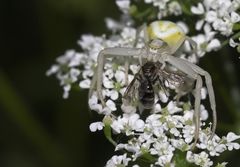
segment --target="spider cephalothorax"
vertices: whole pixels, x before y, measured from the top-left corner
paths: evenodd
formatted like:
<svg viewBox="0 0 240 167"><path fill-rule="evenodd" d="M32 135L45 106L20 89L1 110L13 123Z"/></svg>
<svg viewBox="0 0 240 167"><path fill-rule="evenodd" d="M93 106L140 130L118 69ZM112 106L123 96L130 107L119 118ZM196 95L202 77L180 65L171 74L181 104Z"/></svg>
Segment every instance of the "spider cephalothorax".
<svg viewBox="0 0 240 167"><path fill-rule="evenodd" d="M158 62L162 64L161 70L164 72L163 68L164 69L167 63L183 73L192 80L196 80L195 91L194 113L195 133L195 141L193 145L194 147L199 137L200 119L200 113L201 91L202 85L203 85L201 76L205 77L206 85L208 91L210 103L211 108L213 112L213 120L212 133L211 137L213 137L216 128L217 120L216 112L215 97L213 89L211 77L208 72L204 70L198 66L184 59L182 59L173 55L187 39L193 47L193 52L197 51L196 50L196 43L184 33L183 29L176 24L170 21L154 21L147 26L145 24L139 28L136 34L136 43L140 37L140 33L143 32L144 36L145 46L141 48L136 48L135 45L130 48L124 47L106 48L101 51L98 56L96 73L94 75L90 89L89 94L91 96L96 86L98 97L104 107L105 103L102 93L102 78L104 62L106 58L111 57L122 57L126 58L126 65L130 65L127 60L128 58L139 60L140 67L142 67L144 62ZM128 70L126 70L126 79L128 74ZM180 95L182 90L177 90L180 91Z"/></svg>

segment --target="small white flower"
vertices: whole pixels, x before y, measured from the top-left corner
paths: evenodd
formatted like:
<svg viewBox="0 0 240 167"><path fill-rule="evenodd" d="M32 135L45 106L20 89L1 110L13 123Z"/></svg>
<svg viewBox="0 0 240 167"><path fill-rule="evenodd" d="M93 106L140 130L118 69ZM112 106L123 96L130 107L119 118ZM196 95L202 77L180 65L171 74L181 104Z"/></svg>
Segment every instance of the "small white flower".
<svg viewBox="0 0 240 167"><path fill-rule="evenodd" d="M150 149L150 153L154 155L159 155L158 160L155 164L157 165L164 166L169 163L170 163L173 156L173 152L175 149L172 145L164 140L159 140L159 141L154 143L153 146L154 147Z"/></svg>
<svg viewBox="0 0 240 167"><path fill-rule="evenodd" d="M172 114L176 113L183 110L182 109L182 108L177 107L176 105L177 104L172 101L170 101L167 106L167 108L170 114Z"/></svg>
<svg viewBox="0 0 240 167"><path fill-rule="evenodd" d="M111 125L112 129L117 133L120 134L118 133L122 133L121 132L124 128L124 124L123 126L122 122L116 120L115 119Z"/></svg>
<svg viewBox="0 0 240 167"><path fill-rule="evenodd" d="M155 163L156 165L165 166L165 165L170 163L173 156L173 154L166 154L168 155L163 155L159 157L157 162Z"/></svg>
<svg viewBox="0 0 240 167"><path fill-rule="evenodd" d="M95 111L99 113L99 114L103 114L106 113L104 114L109 115L110 112L111 114L111 110L107 107L103 109L103 106L102 105L98 103L98 98L96 92L94 92L92 96L92 98L91 96L88 102L90 109Z"/></svg>
<svg viewBox="0 0 240 167"><path fill-rule="evenodd" d="M71 68L69 72L71 80L73 81L71 82L76 82L78 79L79 74L80 76L80 70L79 70L75 68Z"/></svg>
<svg viewBox="0 0 240 167"><path fill-rule="evenodd" d="M138 165L134 165L131 167L141 167Z"/></svg>
<svg viewBox="0 0 240 167"><path fill-rule="evenodd" d="M115 111L116 110L116 106L114 102L111 100L107 100L106 105L111 111Z"/></svg>
<svg viewBox="0 0 240 167"><path fill-rule="evenodd" d="M200 116L201 120L205 121L206 120L208 119L208 115L209 116L207 111L203 105L200 105L200 112L201 110Z"/></svg>
<svg viewBox="0 0 240 167"><path fill-rule="evenodd" d="M231 142L240 138L240 134L239 136L231 132L229 132L226 137L227 143L226 145L229 151L233 150L234 149L240 149L240 145L238 143L234 142Z"/></svg>
<svg viewBox="0 0 240 167"><path fill-rule="evenodd" d="M128 13L128 11L130 7L130 0L116 0L116 3L120 10L124 13Z"/></svg>
<svg viewBox="0 0 240 167"><path fill-rule="evenodd" d="M85 55L81 53L74 52L74 57L73 55L70 61L69 60L69 65L67 66L71 67L75 67L80 65L83 60Z"/></svg>
<svg viewBox="0 0 240 167"><path fill-rule="evenodd" d="M132 113L135 113L136 111L136 107L129 105L128 104L123 102L123 104L121 106L122 111L125 113L130 113L128 114Z"/></svg>
<svg viewBox="0 0 240 167"><path fill-rule="evenodd" d="M230 37L229 44L231 47L235 47L239 46L239 43L236 42L231 38Z"/></svg>
<svg viewBox="0 0 240 167"><path fill-rule="evenodd" d="M190 143L193 141L194 134L193 136L195 128L196 127L187 125L183 128L182 132L183 132L184 141L189 144Z"/></svg>
<svg viewBox="0 0 240 167"><path fill-rule="evenodd" d="M199 154L195 154L190 151L187 152L187 157L186 157L189 162L195 163L195 164L200 166L203 167L209 167L213 165L213 162L209 159L209 155L205 152L203 151Z"/></svg>
<svg viewBox="0 0 240 167"><path fill-rule="evenodd" d="M204 13L204 8L202 4L203 3L198 3L197 7L193 6L191 8L191 12L195 14L200 15Z"/></svg>
<svg viewBox="0 0 240 167"><path fill-rule="evenodd" d="M173 14L177 16L181 14L182 14L182 9L180 5L177 1L173 1L169 3L168 6L168 10L170 14Z"/></svg>
<svg viewBox="0 0 240 167"><path fill-rule="evenodd" d="M171 143L174 147L179 149L183 151L185 151L190 150L191 146L190 148L190 144L189 146L183 139L171 139Z"/></svg>
<svg viewBox="0 0 240 167"><path fill-rule="evenodd" d="M227 142L231 142L240 138L240 135L237 135L232 132L230 132L228 133L226 139L227 137Z"/></svg>
<svg viewBox="0 0 240 167"><path fill-rule="evenodd" d="M180 132L176 129L178 128L171 128L170 133L174 135L175 136L179 136L180 134Z"/></svg>
<svg viewBox="0 0 240 167"><path fill-rule="evenodd" d="M103 84L105 88L110 89L114 88L114 82L106 77L104 75L103 80Z"/></svg>
<svg viewBox="0 0 240 167"><path fill-rule="evenodd" d="M200 30L203 26L204 22L204 20L201 20L197 21L197 22L195 26L196 30Z"/></svg>
<svg viewBox="0 0 240 167"><path fill-rule="evenodd" d="M207 90L204 86L202 89L201 87L201 98L202 100L206 99L207 95Z"/></svg>
<svg viewBox="0 0 240 167"><path fill-rule="evenodd" d="M89 88L90 88L91 81L88 79L81 81L79 84L80 87L84 89Z"/></svg>
<svg viewBox="0 0 240 167"><path fill-rule="evenodd" d="M66 99L68 98L70 89L71 89L71 85L67 84L69 85L66 85L63 87L64 91L63 98Z"/></svg>
<svg viewBox="0 0 240 167"><path fill-rule="evenodd" d="M155 0L144 0L146 4L147 3L151 3Z"/></svg>
<svg viewBox="0 0 240 167"><path fill-rule="evenodd" d="M159 94L159 100L161 100L161 102L166 103L168 101L168 97L164 91L160 91Z"/></svg>
<svg viewBox="0 0 240 167"><path fill-rule="evenodd" d="M158 103L157 103L154 108L154 113L160 113L162 109L160 104Z"/></svg>
<svg viewBox="0 0 240 167"><path fill-rule="evenodd" d="M91 132L96 132L98 130L102 130L104 125L102 122L93 122L95 123L91 123L89 127Z"/></svg>
<svg viewBox="0 0 240 167"><path fill-rule="evenodd" d="M218 39L214 39L212 40L211 40L209 44L207 46L206 51L210 52L210 51L218 49L221 45L220 41Z"/></svg>
<svg viewBox="0 0 240 167"><path fill-rule="evenodd" d="M107 163L105 167L115 167L120 166L124 167L128 165L128 163L131 159L127 157L127 154L124 154L122 155L117 156L115 154Z"/></svg>
<svg viewBox="0 0 240 167"><path fill-rule="evenodd" d="M128 44L125 45L128 45L136 41L133 40L135 40L136 34L136 29L135 29L128 27L124 27L120 35L121 35L122 39Z"/></svg>
<svg viewBox="0 0 240 167"><path fill-rule="evenodd" d="M46 75L49 76L53 74L54 74L59 71L60 67L57 65L52 65L50 69L46 72Z"/></svg>
<svg viewBox="0 0 240 167"><path fill-rule="evenodd" d="M236 23L240 21L240 17L239 14L233 11L234 12L231 12L230 16L231 14L231 21L234 23Z"/></svg>
<svg viewBox="0 0 240 167"><path fill-rule="evenodd" d="M105 76L109 79L113 79L114 74L113 69L107 69L104 73Z"/></svg>
<svg viewBox="0 0 240 167"><path fill-rule="evenodd" d="M93 76L94 73L93 70L87 70L87 69L83 71L82 75L84 79L88 79L88 78Z"/></svg>
<svg viewBox="0 0 240 167"><path fill-rule="evenodd" d="M110 98L113 100L117 100L119 96L118 92L114 90L110 91Z"/></svg>
<svg viewBox="0 0 240 167"><path fill-rule="evenodd" d="M206 14L206 21L210 23L211 23L215 22L218 18L217 17L217 13L214 11L208 11Z"/></svg>
<svg viewBox="0 0 240 167"><path fill-rule="evenodd" d="M124 85L125 83L125 73L122 71L118 70L117 72L116 70L115 77L117 81L118 82L122 84L120 85Z"/></svg>
<svg viewBox="0 0 240 167"><path fill-rule="evenodd" d="M125 125L126 135L129 135L133 133L130 131L134 130L140 132L141 130L142 132L145 124L143 120L139 119L141 117L137 114L135 113L130 115L124 114L123 120L124 118L126 121Z"/></svg>
<svg viewBox="0 0 240 167"><path fill-rule="evenodd" d="M137 65L130 65L130 69L134 75L135 74L139 71L139 66Z"/></svg>
<svg viewBox="0 0 240 167"><path fill-rule="evenodd" d="M111 18L105 18L105 22L108 29L114 32L118 31L116 30L121 30L124 26L124 25L115 20Z"/></svg>

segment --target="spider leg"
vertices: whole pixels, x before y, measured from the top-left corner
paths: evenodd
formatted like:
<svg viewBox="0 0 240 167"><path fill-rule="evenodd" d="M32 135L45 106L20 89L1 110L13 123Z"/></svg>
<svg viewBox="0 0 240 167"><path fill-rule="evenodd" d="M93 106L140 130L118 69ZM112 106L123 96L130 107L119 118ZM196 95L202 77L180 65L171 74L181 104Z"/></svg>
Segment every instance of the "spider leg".
<svg viewBox="0 0 240 167"><path fill-rule="evenodd" d="M135 40L136 38L134 45L134 47L136 47L138 42L139 41L141 32L143 32L144 45L145 44L146 46L149 40L147 29L147 26L145 22L144 24L143 24L139 27L138 28L136 33L136 37Z"/></svg>
<svg viewBox="0 0 240 167"><path fill-rule="evenodd" d="M88 95L88 99L90 99L96 86L97 78L96 68L94 71L93 78L92 78L89 90Z"/></svg>
<svg viewBox="0 0 240 167"><path fill-rule="evenodd" d="M146 23L145 23L139 27L136 32L135 39L133 46L133 48L136 48L139 41L141 32L145 33L144 34L144 37L143 35L145 45L146 45L148 40L147 27ZM128 85L128 76L129 66L129 62L127 59L124 66L125 68L125 85ZM142 66L142 55L139 56L139 61Z"/></svg>
<svg viewBox="0 0 240 167"><path fill-rule="evenodd" d="M168 62L173 65L180 70L196 80L197 80L196 88L196 92L198 92L197 88L201 83L201 77L189 66L186 63L183 59L177 58L169 55L168 58L167 62ZM194 148L198 140L199 135L200 121L200 98L197 97L198 93L196 93L195 96L194 113L194 122L195 126L194 139L193 147L191 148Z"/></svg>
<svg viewBox="0 0 240 167"><path fill-rule="evenodd" d="M205 77L206 85L208 92L210 103L211 108L213 112L213 122L212 129L212 133L210 137L210 139L212 139L215 133L217 124L217 116L216 107L215 96L212 84L212 80L210 75L209 73L198 66L189 62L188 61L189 66L191 66L194 71L195 71L201 75Z"/></svg>
<svg viewBox="0 0 240 167"><path fill-rule="evenodd" d="M193 49L192 53L196 54L197 56L197 43L189 37L187 36L186 35L185 40L186 40L192 45Z"/></svg>
<svg viewBox="0 0 240 167"><path fill-rule="evenodd" d="M124 66L125 70L125 85L127 86L129 81L128 80L128 76L129 66L129 62L127 59Z"/></svg>
<svg viewBox="0 0 240 167"><path fill-rule="evenodd" d="M97 63L98 64L96 74L96 80L93 76L94 81L93 83L93 87L94 87L96 83L97 89L97 91L98 97L101 102L103 106L106 106L102 93L102 89L103 75L103 68L105 61L106 58L109 57L118 57L120 56L128 58L130 57L134 58L134 56L138 55L141 53L141 49L133 48L128 48L120 47L118 48L106 48L101 51L100 52L98 56ZM91 97L91 94L90 95Z"/></svg>
<svg viewBox="0 0 240 167"><path fill-rule="evenodd" d="M177 95L174 97L177 102L178 105L179 103L179 102L181 98L182 97L189 93L192 89L193 91L193 87L194 85L195 79L188 77L187 76L184 80L184 84L182 84L176 89Z"/></svg>
<svg viewBox="0 0 240 167"><path fill-rule="evenodd" d="M194 79L197 80L196 86L195 105L195 116L198 117L199 117L197 122L195 123L198 124L200 123L200 117L197 115L200 115L200 99L201 101L199 90L198 91L199 87L203 84L201 84L200 75L204 76L206 81L206 85L208 90L209 97L211 108L213 112L213 124L211 138L214 136L216 128L217 121L216 106L215 101L215 97L213 89L211 77L208 72L207 72L201 68L196 65L191 63L186 60L169 55L167 57L166 55L165 61L166 61L174 66ZM199 128L197 132L195 128L195 137L199 135ZM196 125L196 129L197 127L199 125Z"/></svg>
<svg viewBox="0 0 240 167"><path fill-rule="evenodd" d="M201 76L199 75L198 74L196 81L195 96L194 113L195 129L194 139L195 138L193 145L193 149L196 145L199 137L200 125L200 108L201 96L202 80Z"/></svg>

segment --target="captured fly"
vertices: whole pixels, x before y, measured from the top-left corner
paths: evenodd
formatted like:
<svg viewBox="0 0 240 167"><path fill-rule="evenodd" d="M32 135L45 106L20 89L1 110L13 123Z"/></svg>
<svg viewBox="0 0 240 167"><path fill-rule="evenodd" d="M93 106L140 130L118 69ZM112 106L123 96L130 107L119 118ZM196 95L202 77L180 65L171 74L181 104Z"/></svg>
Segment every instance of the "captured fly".
<svg viewBox="0 0 240 167"><path fill-rule="evenodd" d="M144 109L151 109L153 108L156 101L156 97L158 97L159 91L160 89L165 90L166 90L165 82L167 82L169 85L178 86L184 83L185 76L182 74L164 69L161 68L162 64L159 62L151 62L149 61L144 64L136 74L131 82L128 86L125 92L123 97L124 101L128 104L136 106L140 103L140 104L143 108Z"/></svg>

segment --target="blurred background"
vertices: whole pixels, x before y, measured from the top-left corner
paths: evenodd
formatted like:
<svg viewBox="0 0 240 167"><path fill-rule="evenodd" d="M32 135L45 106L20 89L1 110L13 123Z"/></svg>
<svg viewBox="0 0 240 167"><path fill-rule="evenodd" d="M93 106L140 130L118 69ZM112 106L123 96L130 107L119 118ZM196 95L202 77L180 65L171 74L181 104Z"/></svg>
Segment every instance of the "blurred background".
<svg viewBox="0 0 240 167"><path fill-rule="evenodd" d="M105 138L102 132L93 133L89 132L89 124L100 119L89 114L86 96L87 90L76 91L72 91L68 100L62 99L62 88L58 85L58 81L53 77L46 77L45 72L54 62L56 57L63 54L68 49L72 49L80 50L76 43L81 34L89 34L100 35L106 32L104 18L108 16L118 19L120 13L112 0L85 0L0 0L0 17L1 21L0 28L0 135L0 167L75 167L79 166L102 167L113 154L114 148ZM216 94L218 117L218 134L223 135L230 131L240 134L240 63L239 54L233 49L226 46L221 51L210 54L201 59L200 66L207 70L213 76L213 84ZM217 161L229 161L229 166L233 167L238 165L239 151L233 151L218 158Z"/></svg>

